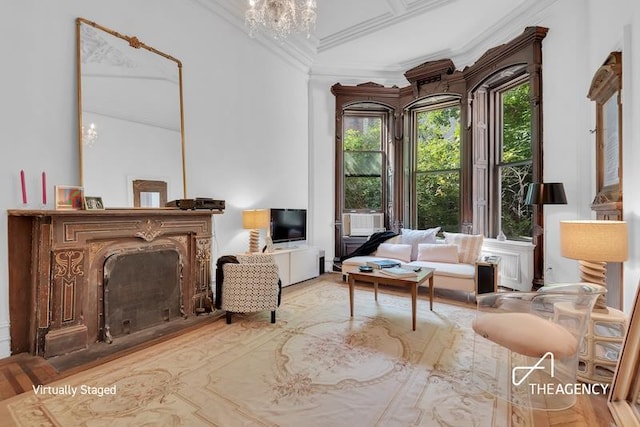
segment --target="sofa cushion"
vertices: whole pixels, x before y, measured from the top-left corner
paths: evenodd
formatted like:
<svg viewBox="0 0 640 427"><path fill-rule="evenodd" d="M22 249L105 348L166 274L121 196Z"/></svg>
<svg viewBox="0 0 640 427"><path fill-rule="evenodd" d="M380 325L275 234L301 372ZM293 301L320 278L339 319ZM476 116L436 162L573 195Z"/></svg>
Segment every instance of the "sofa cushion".
<svg viewBox="0 0 640 427"><path fill-rule="evenodd" d="M456 245L450 244L428 243L427 244L423 243L418 245L418 250L417 261L428 261L450 263L458 263L458 250Z"/></svg>
<svg viewBox="0 0 640 427"><path fill-rule="evenodd" d="M441 227L437 227L424 230L401 229L401 244L408 244L412 246L411 256L411 260L416 260L418 253L418 245L422 243L436 243L436 234L440 231Z"/></svg>
<svg viewBox="0 0 640 427"><path fill-rule="evenodd" d="M412 246L408 244L403 244L381 243L378 247L374 255L377 257L385 258L389 258L403 262L411 262L411 256Z"/></svg>
<svg viewBox="0 0 640 427"><path fill-rule="evenodd" d="M475 262L479 258L483 242L483 235L471 235L459 233L452 233L444 232L445 240L445 244L454 244L458 246L458 259L460 263L471 264Z"/></svg>
<svg viewBox="0 0 640 427"><path fill-rule="evenodd" d="M409 266L435 268L434 276L446 276L473 280L475 277L475 267L473 264L451 263L447 263L427 261L414 261L408 264Z"/></svg>

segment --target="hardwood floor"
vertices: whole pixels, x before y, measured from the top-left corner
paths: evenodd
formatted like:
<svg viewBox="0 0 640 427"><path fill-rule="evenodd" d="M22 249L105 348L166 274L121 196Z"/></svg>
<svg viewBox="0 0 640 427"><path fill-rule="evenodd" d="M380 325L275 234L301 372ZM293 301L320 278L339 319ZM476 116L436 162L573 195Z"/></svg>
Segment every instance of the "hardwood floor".
<svg viewBox="0 0 640 427"><path fill-rule="evenodd" d="M87 365L73 368L66 371L57 371L46 359L26 354L21 354L0 360L0 400L4 400L32 389L32 385L48 384L82 370L100 363L96 361ZM611 427L615 425L607 407L606 396L594 396L580 395L574 408L562 411L535 411L535 427L544 427L586 426L593 427ZM443 303L453 303L473 307L466 302L464 297L446 294L446 300L441 293L436 300ZM326 273L321 278L342 283L338 274ZM311 286L320 279L314 279L295 286ZM283 295L287 294L287 288L283 288ZM223 322L225 318L221 317L217 321ZM418 297L427 299L426 294ZM132 352L128 350L123 357Z"/></svg>
<svg viewBox="0 0 640 427"><path fill-rule="evenodd" d="M25 353L4 359L0 359L0 391L0 401L33 389L31 385L46 384L54 381L59 378L59 374L44 358L32 356Z"/></svg>

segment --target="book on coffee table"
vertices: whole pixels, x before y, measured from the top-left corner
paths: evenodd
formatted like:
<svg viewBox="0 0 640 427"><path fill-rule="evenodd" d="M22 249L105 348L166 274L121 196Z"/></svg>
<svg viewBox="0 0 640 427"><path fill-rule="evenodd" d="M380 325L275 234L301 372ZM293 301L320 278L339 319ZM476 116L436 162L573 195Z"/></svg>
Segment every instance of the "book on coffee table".
<svg viewBox="0 0 640 427"><path fill-rule="evenodd" d="M380 260L372 260L367 262L366 265L370 266L375 269L385 269L395 267L400 267L401 263L397 261L389 259L384 259Z"/></svg>
<svg viewBox="0 0 640 427"><path fill-rule="evenodd" d="M391 267L389 268L381 269L380 273L387 275L391 277L417 277L418 273L415 271L410 269L399 267Z"/></svg>

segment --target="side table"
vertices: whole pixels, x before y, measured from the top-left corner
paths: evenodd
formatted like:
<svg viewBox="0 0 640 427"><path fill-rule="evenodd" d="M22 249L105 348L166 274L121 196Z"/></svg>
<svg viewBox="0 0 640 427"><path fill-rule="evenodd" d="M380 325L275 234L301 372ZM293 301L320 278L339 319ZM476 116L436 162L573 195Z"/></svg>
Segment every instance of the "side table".
<svg viewBox="0 0 640 427"><path fill-rule="evenodd" d="M476 294L481 294L485 293L496 292L498 287L498 278L500 258L499 256L485 256L475 262L475 287Z"/></svg>
<svg viewBox="0 0 640 427"><path fill-rule="evenodd" d="M591 317L587 327L588 328L580 349L577 376L580 381L590 383L611 384L622 348L624 337L628 324L627 316L621 311L607 306L607 312L595 310L591 312Z"/></svg>

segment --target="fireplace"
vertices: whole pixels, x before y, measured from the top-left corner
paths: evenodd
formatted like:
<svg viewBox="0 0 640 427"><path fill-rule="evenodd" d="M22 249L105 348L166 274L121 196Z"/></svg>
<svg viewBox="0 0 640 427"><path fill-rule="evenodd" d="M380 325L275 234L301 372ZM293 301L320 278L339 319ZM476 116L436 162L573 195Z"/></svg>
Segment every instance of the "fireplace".
<svg viewBox="0 0 640 427"><path fill-rule="evenodd" d="M9 211L9 287L12 354L24 352L50 357L88 349L94 343L112 340L169 322L196 315L207 310L206 302L210 300L211 238L211 214L217 211L185 211L170 209L117 209L102 211Z"/></svg>

